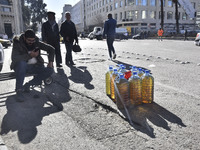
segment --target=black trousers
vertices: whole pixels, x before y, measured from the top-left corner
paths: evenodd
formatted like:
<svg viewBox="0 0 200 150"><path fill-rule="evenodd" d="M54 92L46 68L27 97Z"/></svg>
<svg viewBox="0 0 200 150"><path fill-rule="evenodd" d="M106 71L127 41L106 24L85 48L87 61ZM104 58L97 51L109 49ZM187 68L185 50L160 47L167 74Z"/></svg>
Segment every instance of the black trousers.
<svg viewBox="0 0 200 150"><path fill-rule="evenodd" d="M55 57L56 65L63 63L62 62L62 58L60 48L60 43L59 42L56 42L52 43L47 43L49 44L55 48Z"/></svg>

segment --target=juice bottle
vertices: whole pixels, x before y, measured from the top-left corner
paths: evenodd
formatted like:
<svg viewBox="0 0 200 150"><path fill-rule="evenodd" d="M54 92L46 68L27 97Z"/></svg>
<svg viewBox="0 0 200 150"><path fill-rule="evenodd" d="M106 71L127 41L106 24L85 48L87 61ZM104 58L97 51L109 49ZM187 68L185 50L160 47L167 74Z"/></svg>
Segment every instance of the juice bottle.
<svg viewBox="0 0 200 150"><path fill-rule="evenodd" d="M143 76L144 72L143 73L142 68L138 68L138 76L141 77Z"/></svg>
<svg viewBox="0 0 200 150"><path fill-rule="evenodd" d="M145 103L151 103L153 102L154 94L154 80L153 75L152 77L149 70L145 70L145 73L142 77L142 102Z"/></svg>
<svg viewBox="0 0 200 150"><path fill-rule="evenodd" d="M142 102L142 81L140 77L139 77L137 72L133 72L133 74L129 79L130 96L130 100L131 104L136 105L141 104Z"/></svg>
<svg viewBox="0 0 200 150"><path fill-rule="evenodd" d="M117 81L116 84L117 86L116 93L118 96L116 98L116 103L118 108L120 109L124 109L124 105L126 107L128 107L130 103L129 94L129 83L127 79L125 79L123 74L121 72L119 79L118 83Z"/></svg>
<svg viewBox="0 0 200 150"><path fill-rule="evenodd" d="M111 76L111 99L115 102L116 102L115 95L115 87L114 83L115 85L115 80L118 75L117 69L114 69L114 71Z"/></svg>
<svg viewBox="0 0 200 150"><path fill-rule="evenodd" d="M111 81L111 75L113 71L113 67L111 66L109 66L109 69L106 73L106 93L109 97L111 94L111 85L110 87Z"/></svg>
<svg viewBox="0 0 200 150"><path fill-rule="evenodd" d="M118 72L123 74L124 76L126 72L127 72L125 67L126 66L122 65L120 70Z"/></svg>

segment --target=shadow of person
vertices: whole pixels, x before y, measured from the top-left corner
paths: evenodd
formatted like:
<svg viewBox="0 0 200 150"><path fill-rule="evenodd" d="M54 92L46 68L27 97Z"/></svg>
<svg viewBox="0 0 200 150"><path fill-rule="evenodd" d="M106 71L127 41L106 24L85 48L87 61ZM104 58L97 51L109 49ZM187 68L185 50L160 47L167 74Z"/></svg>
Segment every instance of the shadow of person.
<svg viewBox="0 0 200 150"><path fill-rule="evenodd" d="M87 69L87 67L86 66L72 67L74 66L70 67L71 69L71 76L69 76L69 79L76 83L84 84L85 88L89 89L90 90L94 89L94 84L93 86L90 82L94 79L93 78Z"/></svg>
<svg viewBox="0 0 200 150"><path fill-rule="evenodd" d="M7 112L3 118L1 126L1 130L0 134L2 135L7 134L10 132L15 132L16 130L18 137L19 141L24 144L31 142L36 136L38 131L37 130L37 126L41 125L43 117L47 116L53 113L60 111L57 106L54 105L48 102L48 101L44 94L35 90L32 90L31 93L23 95L25 96L25 101L21 103L16 101L15 95L7 98L6 103ZM38 98L34 98L35 94L41 96Z"/></svg>
<svg viewBox="0 0 200 150"><path fill-rule="evenodd" d="M143 104L136 106L132 106L128 108L128 113L130 114L127 114L125 110L121 110L121 111L127 119L129 115L134 125L138 125L142 128L139 128L140 131L148 135L153 138L155 138L154 129L150 125L148 122L148 121L155 125L155 126L160 127L164 129L169 131L171 130L169 126L168 127L168 122L174 123L179 125L183 127L186 127L186 125L184 125L182 121L179 117L172 113L167 110L161 106L154 102L150 104ZM135 126L135 128L138 128L138 126Z"/></svg>
<svg viewBox="0 0 200 150"><path fill-rule="evenodd" d="M69 93L69 88L70 84L67 76L62 68L57 68L57 73L56 73L52 75L53 79L54 82L49 86L45 86L43 90L46 96L51 102L56 104L56 103L60 104L58 103L63 103L67 102L71 100L71 97Z"/></svg>

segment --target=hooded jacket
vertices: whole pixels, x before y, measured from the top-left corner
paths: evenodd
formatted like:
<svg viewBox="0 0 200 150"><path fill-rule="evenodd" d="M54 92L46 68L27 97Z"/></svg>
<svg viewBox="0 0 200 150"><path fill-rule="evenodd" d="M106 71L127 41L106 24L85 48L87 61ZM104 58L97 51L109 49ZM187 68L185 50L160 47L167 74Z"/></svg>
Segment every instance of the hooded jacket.
<svg viewBox="0 0 200 150"><path fill-rule="evenodd" d="M12 62L11 63L11 67L10 65L11 70L14 69L15 65L20 61L24 61L28 62L29 59L31 59L31 57L28 53L28 48L27 50L26 44L24 40L24 34L19 35L21 36L15 36L13 39L13 45L11 57ZM52 62L54 61L54 57L55 49L50 45L42 42L36 37L35 41L34 46L40 48L38 49L43 50L47 52L48 54L48 60ZM39 54L36 58L37 60L37 64L44 64L44 60L41 56L41 54L39 50Z"/></svg>

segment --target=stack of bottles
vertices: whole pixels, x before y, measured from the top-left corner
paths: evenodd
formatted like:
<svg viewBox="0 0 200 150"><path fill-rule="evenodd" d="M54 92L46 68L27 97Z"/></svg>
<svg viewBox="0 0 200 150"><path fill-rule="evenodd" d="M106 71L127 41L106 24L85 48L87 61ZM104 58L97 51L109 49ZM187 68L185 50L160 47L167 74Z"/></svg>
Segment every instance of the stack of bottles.
<svg viewBox="0 0 200 150"><path fill-rule="evenodd" d="M106 93L116 104L119 109L124 109L122 108L128 107L132 105L138 105L144 103L151 103L153 102L154 94L154 79L149 70L144 70L141 68L137 68L136 66L132 66L130 70L126 70L125 66L121 64L117 66L119 67L115 69L114 70L113 66L109 66L109 70L106 73Z"/></svg>

